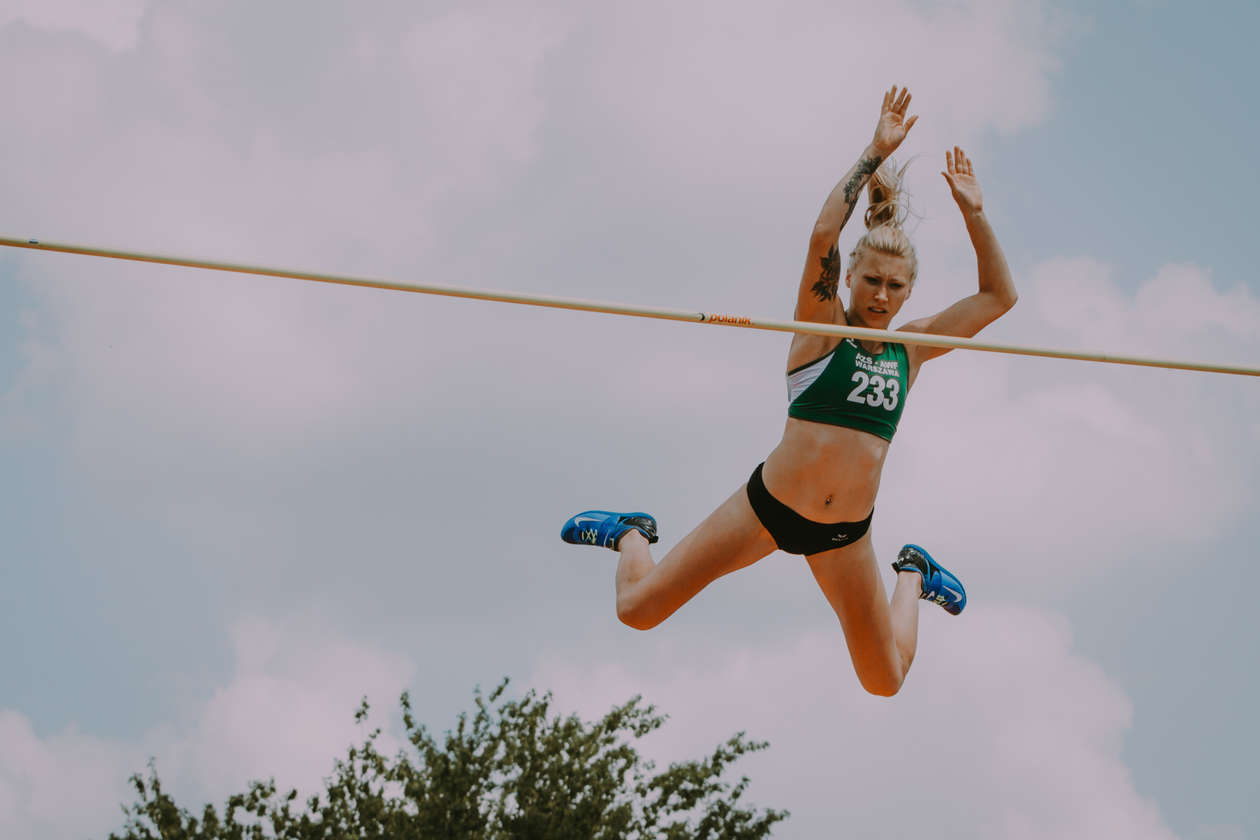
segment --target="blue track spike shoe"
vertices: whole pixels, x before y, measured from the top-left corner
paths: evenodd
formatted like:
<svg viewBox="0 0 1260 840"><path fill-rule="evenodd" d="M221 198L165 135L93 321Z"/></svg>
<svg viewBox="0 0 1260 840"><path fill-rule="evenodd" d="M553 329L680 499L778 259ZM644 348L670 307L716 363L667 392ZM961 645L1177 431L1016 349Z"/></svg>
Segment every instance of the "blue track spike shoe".
<svg viewBox="0 0 1260 840"><path fill-rule="evenodd" d="M921 598L939 604L948 612L954 615L960 614L966 604L966 594L961 582L952 574L937 563L926 550L916 545L908 544L901 549L892 567L896 571L914 571L919 573L922 579L922 593Z"/></svg>
<svg viewBox="0 0 1260 840"><path fill-rule="evenodd" d="M626 532L632 529L638 530L651 544L658 541L656 520L646 513L620 513L596 510L590 510L578 514L568 520L562 528L561 537L565 542L582 545L592 545L601 546L616 550L620 539Z"/></svg>

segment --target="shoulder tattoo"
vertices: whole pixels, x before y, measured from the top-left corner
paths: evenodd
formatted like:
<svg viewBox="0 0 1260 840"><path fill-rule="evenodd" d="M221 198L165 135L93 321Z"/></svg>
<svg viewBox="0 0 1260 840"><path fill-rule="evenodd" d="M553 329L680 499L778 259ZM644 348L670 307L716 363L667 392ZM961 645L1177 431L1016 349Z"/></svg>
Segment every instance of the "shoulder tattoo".
<svg viewBox="0 0 1260 840"><path fill-rule="evenodd" d="M819 300L824 302L836 299L838 291L838 284L842 262L837 245L833 244L827 255L820 258L821 269L819 278L812 287L812 291Z"/></svg>

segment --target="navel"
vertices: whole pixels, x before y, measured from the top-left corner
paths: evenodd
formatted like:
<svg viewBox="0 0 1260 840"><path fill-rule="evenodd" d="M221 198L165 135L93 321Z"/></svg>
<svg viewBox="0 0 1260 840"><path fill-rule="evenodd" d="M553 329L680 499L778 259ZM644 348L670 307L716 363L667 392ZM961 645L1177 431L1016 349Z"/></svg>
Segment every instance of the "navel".
<svg viewBox="0 0 1260 840"><path fill-rule="evenodd" d="M832 502L833 501L833 497L832 495L828 495L824 500L824 504L829 506Z"/></svg>

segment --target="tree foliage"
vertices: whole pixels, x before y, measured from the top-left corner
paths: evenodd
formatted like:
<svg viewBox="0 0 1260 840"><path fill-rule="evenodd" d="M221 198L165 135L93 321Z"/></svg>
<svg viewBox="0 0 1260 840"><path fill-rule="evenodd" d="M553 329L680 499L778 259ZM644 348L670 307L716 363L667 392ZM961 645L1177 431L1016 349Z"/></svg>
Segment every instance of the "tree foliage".
<svg viewBox="0 0 1260 840"><path fill-rule="evenodd" d="M662 772L640 757L632 742L662 727L666 719L637 696L593 722L553 713L551 693L506 699L506 679L487 696L475 691L475 711L461 713L455 727L438 740L416 721L406 692L400 701L407 746L391 758L378 751L379 727L336 762L322 792L300 803L295 789L282 794L273 780L252 782L246 792L228 797L221 811L207 803L196 816L179 806L164 788L152 762L146 779L138 774L130 778L139 798L125 809L124 831L109 840L371 840L381 838L466 838L470 840L620 840L624 838L731 838L741 840L766 837L787 812L744 805L747 776L732 784L722 779L730 765L743 754L766 748L765 742L747 742L742 731L720 745L707 758L676 763ZM365 698L355 715L356 722L366 722L370 710Z"/></svg>

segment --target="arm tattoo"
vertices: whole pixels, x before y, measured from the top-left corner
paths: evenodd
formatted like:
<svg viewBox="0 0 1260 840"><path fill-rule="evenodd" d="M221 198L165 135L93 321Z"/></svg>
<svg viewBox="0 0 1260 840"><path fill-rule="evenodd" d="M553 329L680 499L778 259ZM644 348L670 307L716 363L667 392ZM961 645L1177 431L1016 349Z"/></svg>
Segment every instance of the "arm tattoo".
<svg viewBox="0 0 1260 840"><path fill-rule="evenodd" d="M843 207L844 213L838 227L843 228L851 216L861 192L870 177L878 168L882 160L880 156L876 155L871 157L860 159L853 169L852 174L842 187Z"/></svg>
<svg viewBox="0 0 1260 840"><path fill-rule="evenodd" d="M840 222L841 229L851 216L861 191L871 176L878 168L883 159L880 155L861 158L854 168L852 174L843 186L842 191L845 205L843 218ZM813 285L811 290L821 303L836 299L838 292L838 284L842 266L842 261L837 245L833 244L828 254L820 258L821 267L819 278Z"/></svg>
<svg viewBox="0 0 1260 840"><path fill-rule="evenodd" d="M876 155L869 158L861 158L855 168L853 174L846 183L843 190L844 198L850 207L850 212L858 197L862 188L871 175L877 170L882 160L880 156Z"/></svg>
<svg viewBox="0 0 1260 840"><path fill-rule="evenodd" d="M833 243L828 254L820 259L821 269L819 278L812 287L812 292L820 301L825 302L835 299L838 291L838 283L842 262L837 246Z"/></svg>

